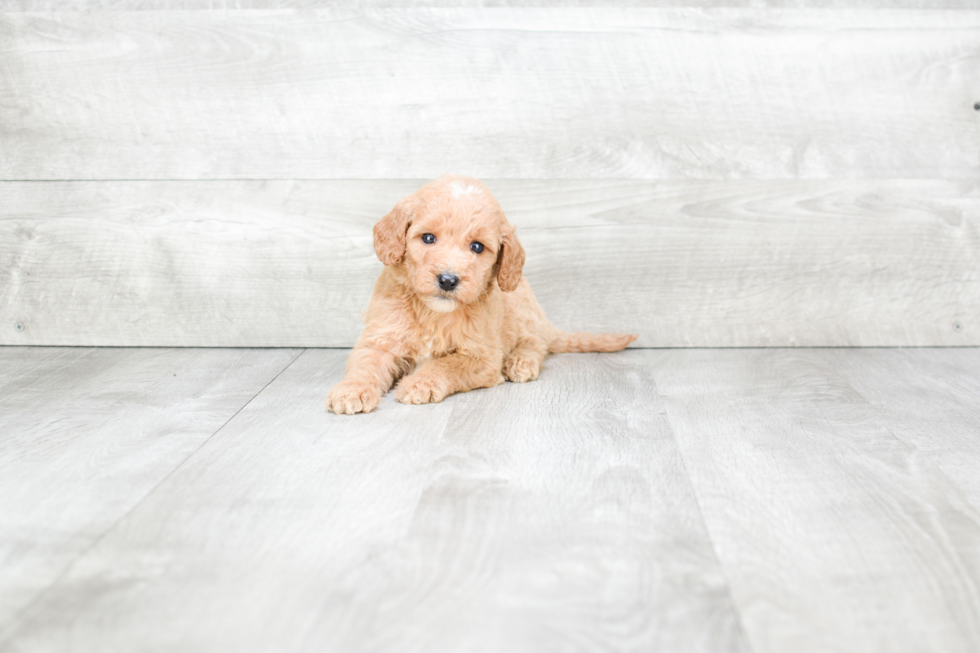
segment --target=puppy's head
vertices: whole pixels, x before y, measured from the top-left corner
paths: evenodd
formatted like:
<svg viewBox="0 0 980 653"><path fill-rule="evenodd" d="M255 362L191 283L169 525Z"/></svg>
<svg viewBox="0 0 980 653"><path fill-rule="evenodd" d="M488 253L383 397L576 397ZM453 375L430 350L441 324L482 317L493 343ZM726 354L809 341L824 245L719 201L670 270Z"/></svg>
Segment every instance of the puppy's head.
<svg viewBox="0 0 980 653"><path fill-rule="evenodd" d="M445 175L403 199L374 227L374 246L379 259L386 265L403 265L413 290L431 310L450 313L461 305L478 301L496 280L502 290L513 291L520 282L525 252L495 198L483 184L473 178Z"/></svg>

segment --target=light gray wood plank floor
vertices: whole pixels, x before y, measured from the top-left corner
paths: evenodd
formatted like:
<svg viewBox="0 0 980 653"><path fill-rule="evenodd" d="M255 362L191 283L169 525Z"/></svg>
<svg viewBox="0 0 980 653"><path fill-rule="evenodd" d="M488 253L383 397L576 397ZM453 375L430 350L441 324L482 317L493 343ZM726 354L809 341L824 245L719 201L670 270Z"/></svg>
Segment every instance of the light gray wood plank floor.
<svg viewBox="0 0 980 653"><path fill-rule="evenodd" d="M706 523L755 651L977 651L980 647L980 486L975 479L980 473L980 352L975 349L918 350L724 350L674 351L652 354L649 360ZM958 477L945 472L951 448L961 471Z"/></svg>
<svg viewBox="0 0 980 653"><path fill-rule="evenodd" d="M140 502L296 357L298 350L243 350L0 348L0 634L83 553Z"/></svg>
<svg viewBox="0 0 980 653"><path fill-rule="evenodd" d="M618 354L552 356L535 383L474 391L431 406L405 407L388 398L370 415L343 417L325 413L322 397L343 372L347 350L159 350L0 348L0 554L0 651L28 651L973 651L980 643L980 349L912 349L629 350Z"/></svg>

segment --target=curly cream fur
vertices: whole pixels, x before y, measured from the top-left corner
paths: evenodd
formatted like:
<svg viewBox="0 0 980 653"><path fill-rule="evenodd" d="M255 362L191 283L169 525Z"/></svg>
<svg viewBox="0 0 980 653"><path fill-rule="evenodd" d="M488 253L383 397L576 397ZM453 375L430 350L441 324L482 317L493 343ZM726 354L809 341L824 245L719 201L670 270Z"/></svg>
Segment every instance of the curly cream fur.
<svg viewBox="0 0 980 653"><path fill-rule="evenodd" d="M342 415L372 411L397 379L395 395L400 402L416 404L438 402L450 394L497 385L505 380L524 382L536 379L548 351L618 351L637 338L633 335L562 333L548 321L521 272L526 254L491 191L476 179L446 174L400 201L374 228L374 244L377 256L386 266L377 281L365 317L366 327L350 355L344 379L327 396L327 409ZM449 273L459 277L459 286L448 292L439 287L437 275ZM434 234L435 244L423 243L422 234ZM482 254L471 250L474 241L485 245Z"/></svg>

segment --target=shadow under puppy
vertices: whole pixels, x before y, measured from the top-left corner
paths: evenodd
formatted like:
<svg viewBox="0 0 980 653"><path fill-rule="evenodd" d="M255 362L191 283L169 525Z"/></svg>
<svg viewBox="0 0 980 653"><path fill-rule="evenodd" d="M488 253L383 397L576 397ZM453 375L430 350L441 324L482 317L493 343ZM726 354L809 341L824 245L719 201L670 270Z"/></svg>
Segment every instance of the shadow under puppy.
<svg viewBox="0 0 980 653"><path fill-rule="evenodd" d="M335 414L352 414L372 411L396 379L402 378L394 392L398 402L415 404L438 402L451 394L499 384L506 380L524 382L536 379L547 352L611 352L623 349L638 336L621 334L566 333L556 329L546 317L521 273L526 255L497 201L482 183L466 176L444 175L403 199L374 226L374 248L385 267L377 281L365 317L366 327L350 355L344 379L331 390L325 404Z"/></svg>

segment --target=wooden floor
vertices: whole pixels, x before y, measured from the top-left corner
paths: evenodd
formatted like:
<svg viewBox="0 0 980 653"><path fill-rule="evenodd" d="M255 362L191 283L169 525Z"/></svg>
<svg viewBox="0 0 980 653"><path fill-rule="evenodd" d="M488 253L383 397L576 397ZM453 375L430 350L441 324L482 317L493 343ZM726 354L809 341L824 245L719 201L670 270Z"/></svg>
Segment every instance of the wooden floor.
<svg viewBox="0 0 980 653"><path fill-rule="evenodd" d="M768 349L630 350L617 354L552 356L537 382L476 391L425 407L403 407L389 397L369 416L339 417L324 412L323 396L343 372L346 350L98 349L0 347L0 648L4 653L71 651L125 652L584 651L980 651L980 349Z"/></svg>

